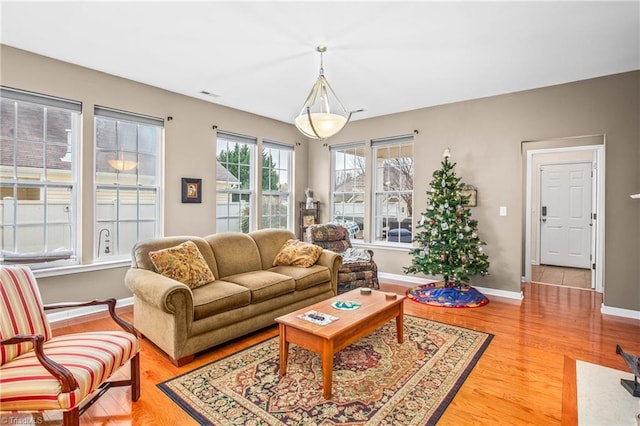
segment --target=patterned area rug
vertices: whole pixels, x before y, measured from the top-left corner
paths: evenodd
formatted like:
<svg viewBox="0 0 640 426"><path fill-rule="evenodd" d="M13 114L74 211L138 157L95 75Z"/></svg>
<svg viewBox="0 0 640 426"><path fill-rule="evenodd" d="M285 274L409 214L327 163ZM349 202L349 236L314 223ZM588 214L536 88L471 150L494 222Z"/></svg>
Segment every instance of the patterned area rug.
<svg viewBox="0 0 640 426"><path fill-rule="evenodd" d="M468 329L405 315L405 343L398 344L393 320L366 337L334 355L333 400L324 400L322 386L322 366L318 355L295 345L290 345L288 369L285 378L279 375L279 345L277 336L239 352L162 383L157 386L202 425L334 425L347 423L351 425L417 425L434 424L440 417L492 339L492 335Z"/></svg>
<svg viewBox="0 0 640 426"><path fill-rule="evenodd" d="M467 308L480 307L489 303L489 299L484 295L473 287L463 284L461 288L453 287L445 287L444 282L440 281L421 285L410 289L406 291L407 298L416 302L432 306L458 308Z"/></svg>

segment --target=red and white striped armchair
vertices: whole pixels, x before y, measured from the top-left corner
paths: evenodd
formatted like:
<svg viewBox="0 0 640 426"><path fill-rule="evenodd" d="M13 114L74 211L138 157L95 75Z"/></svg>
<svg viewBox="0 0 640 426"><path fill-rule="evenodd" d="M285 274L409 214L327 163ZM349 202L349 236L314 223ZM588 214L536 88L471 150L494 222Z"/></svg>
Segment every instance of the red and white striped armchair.
<svg viewBox="0 0 640 426"><path fill-rule="evenodd" d="M42 412L51 410L63 411L63 425L77 425L81 414L112 386L131 386L131 399L136 402L140 396L139 365L139 341L132 326L115 314L115 299L77 303L43 306L35 278L29 268L24 266L0 266L0 410L4 413ZM63 335L54 337L44 311L50 309L97 305L106 304L113 319L124 331L89 332ZM131 375L129 380L107 381L114 372L124 365L130 360Z"/></svg>

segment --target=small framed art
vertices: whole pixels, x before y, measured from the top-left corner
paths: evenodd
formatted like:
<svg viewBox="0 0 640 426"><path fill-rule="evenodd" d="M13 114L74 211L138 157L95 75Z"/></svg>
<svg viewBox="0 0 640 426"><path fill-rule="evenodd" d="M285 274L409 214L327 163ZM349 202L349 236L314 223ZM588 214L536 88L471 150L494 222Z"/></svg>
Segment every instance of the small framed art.
<svg viewBox="0 0 640 426"><path fill-rule="evenodd" d="M303 226L308 226L315 225L315 216L311 215L306 215L304 216L303 217Z"/></svg>
<svg viewBox="0 0 640 426"><path fill-rule="evenodd" d="M464 187L461 192L464 196L468 197L468 203L464 205L466 206L464 207L476 207L477 205L477 190L474 186L468 185L464 186Z"/></svg>
<svg viewBox="0 0 640 426"><path fill-rule="evenodd" d="M202 195L202 179L194 178L182 178L182 203L201 203Z"/></svg>

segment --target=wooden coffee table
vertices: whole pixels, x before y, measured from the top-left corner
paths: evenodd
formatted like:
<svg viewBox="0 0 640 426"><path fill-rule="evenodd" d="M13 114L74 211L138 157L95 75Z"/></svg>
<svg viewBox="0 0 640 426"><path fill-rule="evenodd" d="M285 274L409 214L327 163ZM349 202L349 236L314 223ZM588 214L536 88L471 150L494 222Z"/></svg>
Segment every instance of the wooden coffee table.
<svg viewBox="0 0 640 426"><path fill-rule="evenodd" d="M331 399L332 385L333 359L334 354L395 318L398 343L403 343L403 302L404 296L399 295L394 299L387 299L386 295L390 293L373 290L370 295L361 294L359 288L304 308L275 319L279 324L280 368L280 376L286 375L289 344L293 343L321 355L323 380L323 391L325 399ZM298 315L303 314L312 310L340 318L328 325L320 325L298 318ZM362 303L360 308L353 310L339 310L330 305L337 301L350 301Z"/></svg>

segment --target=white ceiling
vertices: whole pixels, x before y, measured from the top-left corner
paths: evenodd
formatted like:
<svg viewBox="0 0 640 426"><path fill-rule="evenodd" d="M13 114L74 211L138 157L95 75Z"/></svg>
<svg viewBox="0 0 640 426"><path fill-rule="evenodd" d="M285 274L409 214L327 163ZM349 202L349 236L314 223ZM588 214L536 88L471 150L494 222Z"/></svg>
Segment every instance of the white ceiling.
<svg viewBox="0 0 640 426"><path fill-rule="evenodd" d="M292 123L318 74L320 58L314 47L322 43L329 47L324 56L325 75L347 110L365 109L352 118L360 119L452 102L512 92L640 69L640 1L618 2L585 2L567 1L545 2L283 2L148 2L13 2L1 1L1 43L219 104ZM199 94L204 90L220 96L215 98Z"/></svg>

